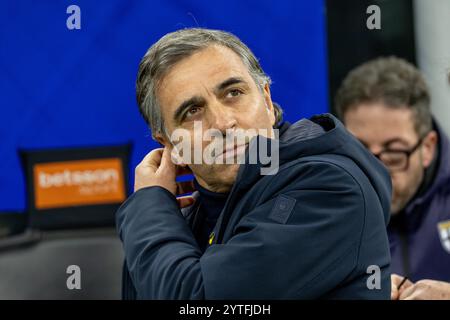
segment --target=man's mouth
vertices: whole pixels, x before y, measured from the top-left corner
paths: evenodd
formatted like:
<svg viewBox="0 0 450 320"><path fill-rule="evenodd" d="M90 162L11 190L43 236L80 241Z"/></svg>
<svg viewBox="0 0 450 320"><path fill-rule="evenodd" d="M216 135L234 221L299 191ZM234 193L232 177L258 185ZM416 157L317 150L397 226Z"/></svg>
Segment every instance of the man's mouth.
<svg viewBox="0 0 450 320"><path fill-rule="evenodd" d="M220 153L216 156L216 159L223 157L223 159L231 158L236 156L240 157L241 156L245 153L245 149L246 149L248 143L246 143L244 144L236 145L229 147L225 149Z"/></svg>

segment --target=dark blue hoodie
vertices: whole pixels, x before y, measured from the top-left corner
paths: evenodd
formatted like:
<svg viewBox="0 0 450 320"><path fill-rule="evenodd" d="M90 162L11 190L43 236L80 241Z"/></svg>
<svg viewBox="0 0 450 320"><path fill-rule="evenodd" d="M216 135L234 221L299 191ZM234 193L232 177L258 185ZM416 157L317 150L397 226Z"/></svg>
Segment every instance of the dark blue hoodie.
<svg viewBox="0 0 450 320"><path fill-rule="evenodd" d="M425 279L430 279L450 282L450 143L448 138L436 123L435 127L439 137L439 152L437 157L436 168L431 181L413 198L403 211L393 218L388 228L392 259L392 272L407 276L414 281Z"/></svg>
<svg viewBox="0 0 450 320"><path fill-rule="evenodd" d="M117 211L117 226L126 256L124 292L140 299L390 299L390 256L386 227L389 217L391 187L388 173L377 159L370 154L333 116L326 114L311 119L326 131L318 137L305 140L299 138L299 123L291 125L279 138L279 169L276 175L261 175L262 163L241 165L235 182L211 236L211 242L203 253L192 232L192 223L195 219L196 205L181 212L173 195L162 187L148 187L134 193ZM379 289L371 287L373 266L378 269ZM250 151L265 142L263 138L251 140Z"/></svg>

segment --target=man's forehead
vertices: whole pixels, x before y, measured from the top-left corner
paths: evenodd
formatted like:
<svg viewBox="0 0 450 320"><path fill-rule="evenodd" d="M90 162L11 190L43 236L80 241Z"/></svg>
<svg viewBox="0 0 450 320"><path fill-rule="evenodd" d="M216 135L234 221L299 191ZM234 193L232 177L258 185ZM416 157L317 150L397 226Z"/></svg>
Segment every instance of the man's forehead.
<svg viewBox="0 0 450 320"><path fill-rule="evenodd" d="M169 72L163 77L160 83L158 93L159 98L170 105L178 103L182 100L190 98L190 96L200 94L201 89L212 89L227 79L232 77L241 78L245 81L252 80L248 70L238 55L230 49L222 46L213 45L194 53L190 56L183 59L170 68Z"/></svg>
<svg viewBox="0 0 450 320"><path fill-rule="evenodd" d="M386 127L390 124L396 124L398 127L412 129L414 128L414 114L412 110L406 106L402 107L390 107L382 103L368 103L364 104L360 104L352 107L346 112L345 116L346 122L356 123L360 124Z"/></svg>
<svg viewBox="0 0 450 320"><path fill-rule="evenodd" d="M202 49L183 59L174 64L162 79L162 83L169 84L173 82L190 82L207 77L221 76L227 72L243 72L248 73L248 71L241 59L235 52L230 49L223 46L215 45L211 45L204 49Z"/></svg>
<svg viewBox="0 0 450 320"><path fill-rule="evenodd" d="M417 137L414 124L414 117L412 111L406 107L392 108L381 105L360 105L348 111L345 116L345 121L348 128L354 135L368 143L375 144L383 144L390 141L397 141L401 144L410 143L414 143ZM401 143L402 140L406 143Z"/></svg>

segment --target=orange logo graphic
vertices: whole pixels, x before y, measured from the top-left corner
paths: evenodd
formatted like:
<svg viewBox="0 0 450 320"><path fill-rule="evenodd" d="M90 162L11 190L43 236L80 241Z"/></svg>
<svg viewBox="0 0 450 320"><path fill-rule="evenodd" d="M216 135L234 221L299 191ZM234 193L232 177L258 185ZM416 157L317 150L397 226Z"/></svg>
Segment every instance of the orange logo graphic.
<svg viewBox="0 0 450 320"><path fill-rule="evenodd" d="M122 163L121 159L117 158L105 158L107 159L83 160L56 162L36 164L33 169L35 190L35 207L38 209L44 209L73 206L92 205L114 203L119 203L125 200L126 196L125 191Z"/></svg>

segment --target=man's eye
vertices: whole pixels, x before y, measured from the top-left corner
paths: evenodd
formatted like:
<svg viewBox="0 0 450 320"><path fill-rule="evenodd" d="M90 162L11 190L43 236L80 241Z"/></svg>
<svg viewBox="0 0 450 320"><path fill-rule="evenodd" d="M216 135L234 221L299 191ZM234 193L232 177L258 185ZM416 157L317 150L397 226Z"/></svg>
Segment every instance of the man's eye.
<svg viewBox="0 0 450 320"><path fill-rule="evenodd" d="M234 90L230 90L227 94L227 98L236 97L242 94L242 91L238 89L232 89Z"/></svg>
<svg viewBox="0 0 450 320"><path fill-rule="evenodd" d="M186 115L188 117L194 116L196 114L200 111L200 108L196 106L193 106L191 107L187 110Z"/></svg>

